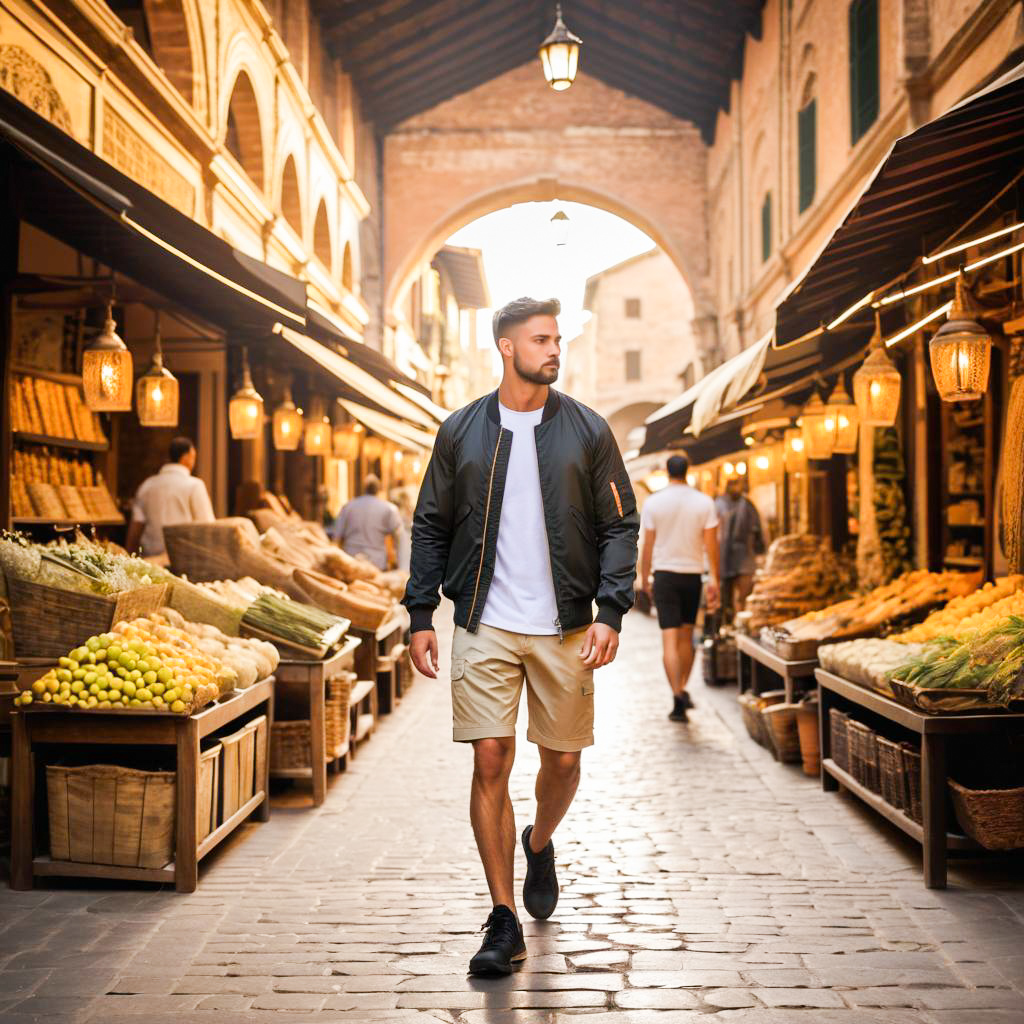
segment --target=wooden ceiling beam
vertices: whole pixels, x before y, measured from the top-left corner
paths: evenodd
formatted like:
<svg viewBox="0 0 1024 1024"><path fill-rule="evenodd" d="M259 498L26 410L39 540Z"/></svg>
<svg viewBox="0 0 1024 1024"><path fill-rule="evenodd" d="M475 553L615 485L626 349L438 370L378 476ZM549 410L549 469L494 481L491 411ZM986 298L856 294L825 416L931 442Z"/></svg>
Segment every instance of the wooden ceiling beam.
<svg viewBox="0 0 1024 1024"><path fill-rule="evenodd" d="M374 16L409 4L409 0L340 0L311 0L311 5L320 21L325 36L343 27L355 31L361 31L365 24L371 22Z"/></svg>
<svg viewBox="0 0 1024 1024"><path fill-rule="evenodd" d="M684 120L695 121L698 113L688 108L685 98L653 83L650 79L643 80L616 63L602 56L591 54L588 72L611 87L620 89L628 94L652 104Z"/></svg>

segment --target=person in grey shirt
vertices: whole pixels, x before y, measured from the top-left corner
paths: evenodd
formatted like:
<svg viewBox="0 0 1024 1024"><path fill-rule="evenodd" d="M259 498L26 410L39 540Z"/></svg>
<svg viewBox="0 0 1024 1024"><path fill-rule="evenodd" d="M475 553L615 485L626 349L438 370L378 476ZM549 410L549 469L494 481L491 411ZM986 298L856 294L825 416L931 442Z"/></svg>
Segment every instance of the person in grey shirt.
<svg viewBox="0 0 1024 1024"><path fill-rule="evenodd" d="M743 481L734 476L727 481L725 493L716 498L715 505L719 520L720 565L723 613L729 622L741 610L752 589L757 555L764 552L765 547L760 517L756 508L743 492Z"/></svg>
<svg viewBox="0 0 1024 1024"><path fill-rule="evenodd" d="M364 494L346 503L328 532L348 554L364 556L379 569L388 570L386 539L389 535L394 539L397 547L403 527L400 515L395 505L379 497L380 480L369 474L364 481Z"/></svg>

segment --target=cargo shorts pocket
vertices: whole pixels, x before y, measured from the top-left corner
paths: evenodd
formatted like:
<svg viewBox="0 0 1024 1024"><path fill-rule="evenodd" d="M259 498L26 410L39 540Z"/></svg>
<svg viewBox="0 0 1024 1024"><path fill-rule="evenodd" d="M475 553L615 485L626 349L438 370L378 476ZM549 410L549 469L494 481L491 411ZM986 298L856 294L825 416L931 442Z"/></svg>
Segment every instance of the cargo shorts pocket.
<svg viewBox="0 0 1024 1024"><path fill-rule="evenodd" d="M581 679L581 693L585 696L593 694L595 690L593 673L590 672Z"/></svg>
<svg viewBox="0 0 1024 1024"><path fill-rule="evenodd" d="M466 660L464 657L456 657L452 659L451 668L451 680L454 682L463 678L465 674Z"/></svg>

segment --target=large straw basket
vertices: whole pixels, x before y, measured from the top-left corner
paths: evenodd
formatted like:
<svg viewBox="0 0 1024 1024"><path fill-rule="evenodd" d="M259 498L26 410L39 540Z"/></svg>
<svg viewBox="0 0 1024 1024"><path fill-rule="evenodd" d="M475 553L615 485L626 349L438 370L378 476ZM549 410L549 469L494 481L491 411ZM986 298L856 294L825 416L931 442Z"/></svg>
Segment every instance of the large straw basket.
<svg viewBox="0 0 1024 1024"><path fill-rule="evenodd" d="M831 758L839 768L852 774L850 760L848 732L848 715L832 707L829 712L829 718Z"/></svg>
<svg viewBox="0 0 1024 1024"><path fill-rule="evenodd" d="M167 590L167 584L155 584L109 596L66 590L20 579L10 574L7 578L15 653L16 657L59 658L91 636L109 630L115 623L151 613L164 603Z"/></svg>
<svg viewBox="0 0 1024 1024"><path fill-rule="evenodd" d="M327 689L325 697L325 745L328 756L339 757L348 751L350 730L349 696L357 675L352 672L345 672L327 681Z"/></svg>
<svg viewBox="0 0 1024 1024"><path fill-rule="evenodd" d="M990 850L1006 850L1024 847L1024 788L985 790L968 789L950 778L948 781L957 818L966 833L983 847Z"/></svg>
<svg viewBox="0 0 1024 1024"><path fill-rule="evenodd" d="M100 765L73 767L51 765L46 768L51 857L55 860L146 868L162 868L173 859L174 840L176 777L174 772L149 772L117 766Z"/></svg>
<svg viewBox="0 0 1024 1024"><path fill-rule="evenodd" d="M772 749L767 729L767 724L762 715L763 710L769 706L781 703L785 700L785 691L769 691L759 694L747 692L738 695L737 699L740 705L743 721L751 738L761 745Z"/></svg>
<svg viewBox="0 0 1024 1024"><path fill-rule="evenodd" d="M923 823L923 811L921 793L921 756L920 749L910 743L904 742L901 746L903 773L904 795L904 810L916 823Z"/></svg>
<svg viewBox="0 0 1024 1024"><path fill-rule="evenodd" d="M796 763L802 761L797 719L798 704L780 703L763 708L762 715L766 724L766 729L770 742L770 747L777 760L784 763Z"/></svg>
<svg viewBox="0 0 1024 1024"><path fill-rule="evenodd" d="M901 744L878 735L876 739L879 782L881 795L885 801L895 808L903 810L905 806L905 799L903 775L903 758Z"/></svg>

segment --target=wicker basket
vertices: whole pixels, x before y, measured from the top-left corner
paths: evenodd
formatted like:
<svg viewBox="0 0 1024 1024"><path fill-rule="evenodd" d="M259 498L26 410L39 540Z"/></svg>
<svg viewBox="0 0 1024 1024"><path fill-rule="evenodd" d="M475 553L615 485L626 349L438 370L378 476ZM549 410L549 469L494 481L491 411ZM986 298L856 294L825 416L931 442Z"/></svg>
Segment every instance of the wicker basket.
<svg viewBox="0 0 1024 1024"><path fill-rule="evenodd" d="M797 712L797 725L800 751L804 773L810 776L820 775L820 760L819 705L817 700L806 700L799 704Z"/></svg>
<svg viewBox="0 0 1024 1024"><path fill-rule="evenodd" d="M880 792L884 800L896 809L903 810L905 806L904 800L903 761L901 745L882 736L877 736L876 741Z"/></svg>
<svg viewBox="0 0 1024 1024"><path fill-rule="evenodd" d="M51 857L55 860L145 868L162 868L174 858L176 777L174 772L149 772L117 766L101 765L74 767L51 765L46 768Z"/></svg>
<svg viewBox="0 0 1024 1024"><path fill-rule="evenodd" d="M968 789L950 778L948 782L957 819L967 835L987 850L1009 850L1024 847L1024 788L985 790Z"/></svg>
<svg viewBox="0 0 1024 1024"><path fill-rule="evenodd" d="M270 763L272 772L287 772L311 768L312 759L311 750L311 722L307 719L303 720L283 721L275 720L272 725L270 740Z"/></svg>
<svg viewBox="0 0 1024 1024"><path fill-rule="evenodd" d="M784 763L797 763L802 760L801 755L797 716L799 705L795 704L780 703L765 707L762 711L762 717L765 721L771 749L777 760Z"/></svg>
<svg viewBox="0 0 1024 1024"><path fill-rule="evenodd" d="M243 728L228 736L220 737L223 751L221 822L225 822L256 794L257 782L262 789L267 753L267 716L261 715L247 723Z"/></svg>
<svg viewBox="0 0 1024 1024"><path fill-rule="evenodd" d="M904 742L901 746L904 790L904 811L917 823L923 823L923 815L921 795L921 757L920 750L912 744Z"/></svg>
<svg viewBox="0 0 1024 1024"><path fill-rule="evenodd" d="M852 774L850 760L848 726L848 716L838 709L832 708L829 713L831 759L841 770Z"/></svg>
<svg viewBox="0 0 1024 1024"><path fill-rule="evenodd" d="M151 585L109 596L70 591L8 576L7 586L11 608L12 629L16 656L58 659L89 637L107 631L117 622L148 614L163 605L167 589L167 584Z"/></svg>
<svg viewBox="0 0 1024 1024"><path fill-rule="evenodd" d="M762 712L765 707L784 702L786 692L779 690L755 694L750 692L739 694L737 698L740 705L744 723L750 736L761 745L771 749L771 743L767 730L767 724L762 716Z"/></svg>
<svg viewBox="0 0 1024 1024"><path fill-rule="evenodd" d="M213 831L217 824L217 796L219 788L222 744L218 743L201 752L200 757L196 806L197 826L197 841L201 842Z"/></svg>
<svg viewBox="0 0 1024 1024"><path fill-rule="evenodd" d="M880 792L877 757L877 746L875 733L866 725L853 719L848 719L847 727L849 742L850 772L855 780L876 793Z"/></svg>
<svg viewBox="0 0 1024 1024"><path fill-rule="evenodd" d="M325 713L325 747L329 756L340 757L348 750L350 729L349 698L352 686L356 678L355 673L346 672L328 681L326 694Z"/></svg>

